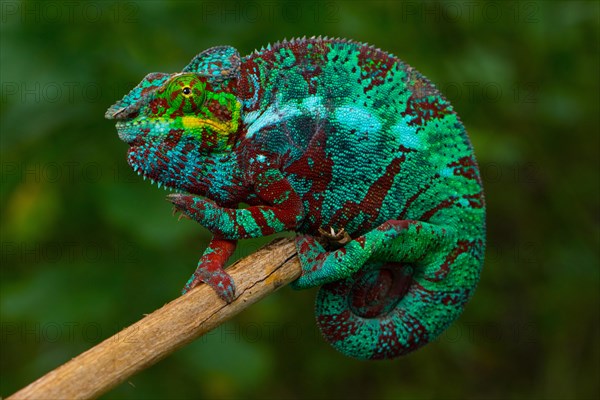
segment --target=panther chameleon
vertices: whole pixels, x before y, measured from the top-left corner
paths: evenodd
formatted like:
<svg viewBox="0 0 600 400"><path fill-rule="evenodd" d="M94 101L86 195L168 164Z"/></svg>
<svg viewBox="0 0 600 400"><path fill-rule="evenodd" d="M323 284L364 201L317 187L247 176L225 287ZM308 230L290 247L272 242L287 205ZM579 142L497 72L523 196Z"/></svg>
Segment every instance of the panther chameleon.
<svg viewBox="0 0 600 400"><path fill-rule="evenodd" d="M291 284L297 289L321 285L316 304L317 323L326 340L342 353L360 359L391 359L410 352L437 338L459 315L478 283L485 246L485 205L479 170L465 129L451 105L424 76L394 56L369 45L343 39L315 37L280 41L242 58L234 47L216 46L197 55L180 73L151 73L106 112L106 118L115 120L119 137L129 145L127 161L137 173L177 192L168 196L175 208L211 231L212 237L183 293L205 281L228 303L235 299L235 284L223 268L239 240L293 230L303 275Z"/></svg>

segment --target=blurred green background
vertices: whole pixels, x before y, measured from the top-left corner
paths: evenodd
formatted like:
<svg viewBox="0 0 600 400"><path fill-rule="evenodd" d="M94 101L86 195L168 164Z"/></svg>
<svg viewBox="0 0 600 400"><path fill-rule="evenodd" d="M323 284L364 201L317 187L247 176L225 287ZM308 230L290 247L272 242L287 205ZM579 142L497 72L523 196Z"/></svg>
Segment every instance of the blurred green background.
<svg viewBox="0 0 600 400"><path fill-rule="evenodd" d="M304 35L327 35L369 42L400 57L434 81L455 106L472 138L483 176L488 206L488 250L479 288L460 319L433 344L394 362L358 362L338 354L320 338L313 317L314 290L296 292L286 287L252 307L222 327L134 377L104 396L110 399L189 398L450 398L579 399L599 397L599 324L599 6L597 2L358 1L226 2L211 1L35 2L4 1L0 3L1 98L1 319L0 396L8 395L176 297L192 271L208 239L207 231L190 221L176 222L164 192L135 176L125 163L126 145L118 139L113 123L102 118L105 110L151 71L180 71L196 53L215 45L232 44L244 55L272 41ZM268 240L243 242L236 255L247 255Z"/></svg>

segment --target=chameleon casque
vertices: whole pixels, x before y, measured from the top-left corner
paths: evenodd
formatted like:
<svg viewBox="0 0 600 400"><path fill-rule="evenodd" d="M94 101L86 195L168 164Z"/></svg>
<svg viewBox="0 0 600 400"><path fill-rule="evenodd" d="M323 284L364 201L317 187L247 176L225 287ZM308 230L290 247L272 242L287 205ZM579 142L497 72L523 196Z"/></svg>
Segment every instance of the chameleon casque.
<svg viewBox="0 0 600 400"><path fill-rule="evenodd" d="M108 109L105 117L115 120L119 137L129 145L128 162L137 173L178 192L167 196L177 209L210 230L214 234L184 292L203 282L210 284L227 303L235 299L235 284L223 268L239 240L293 230L303 274L292 286L299 289L321 285L316 304L317 322L325 338L340 352L359 359L387 359L406 354L433 340L457 318L476 287L483 261L485 242L485 206L479 170L466 131L449 102L421 74L392 55L368 45L342 39L314 38L283 41L241 58L236 48L225 46L211 48L197 55L181 73L150 73L120 101ZM248 208L237 208L242 201Z"/></svg>

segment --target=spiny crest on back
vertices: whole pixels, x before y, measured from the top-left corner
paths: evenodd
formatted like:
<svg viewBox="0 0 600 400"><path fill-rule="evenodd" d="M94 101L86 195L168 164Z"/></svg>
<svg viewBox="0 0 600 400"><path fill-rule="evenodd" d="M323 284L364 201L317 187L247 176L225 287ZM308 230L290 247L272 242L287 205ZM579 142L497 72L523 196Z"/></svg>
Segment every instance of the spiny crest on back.
<svg viewBox="0 0 600 400"><path fill-rule="evenodd" d="M310 44L311 45L348 45L360 50L371 52L380 57L390 57L396 59L396 58L393 54L385 52L378 48L370 44L343 38L333 38L325 36L313 36L309 38L305 36L300 38L284 39L271 44L270 42L266 47L262 46L260 50L256 50L250 55L244 58L259 56L266 52L275 52L283 48L301 46Z"/></svg>

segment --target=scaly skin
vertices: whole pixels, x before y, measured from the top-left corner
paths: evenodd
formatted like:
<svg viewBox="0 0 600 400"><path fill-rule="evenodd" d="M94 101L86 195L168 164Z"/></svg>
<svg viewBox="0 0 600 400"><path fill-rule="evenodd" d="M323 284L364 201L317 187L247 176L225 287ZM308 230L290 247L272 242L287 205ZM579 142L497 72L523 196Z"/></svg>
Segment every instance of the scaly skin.
<svg viewBox="0 0 600 400"><path fill-rule="evenodd" d="M485 241L485 207L479 172L465 129L447 100L421 74L391 55L367 45L339 39L313 38L280 42L243 58L232 47L216 47L199 54L181 73L147 75L137 87L107 111L106 118L117 120L118 135L129 144L128 163L140 174L179 192L168 197L175 207L210 230L214 236L183 292L205 281L227 301L235 299L235 283L222 268L235 249L237 239L257 237L288 230L298 232L296 243L304 274L292 285L301 289L323 284L317 299L317 321L326 339L341 352L360 359L394 358L414 350L436 338L460 313L475 289L483 261ZM250 204L246 209L236 208L239 202Z"/></svg>

